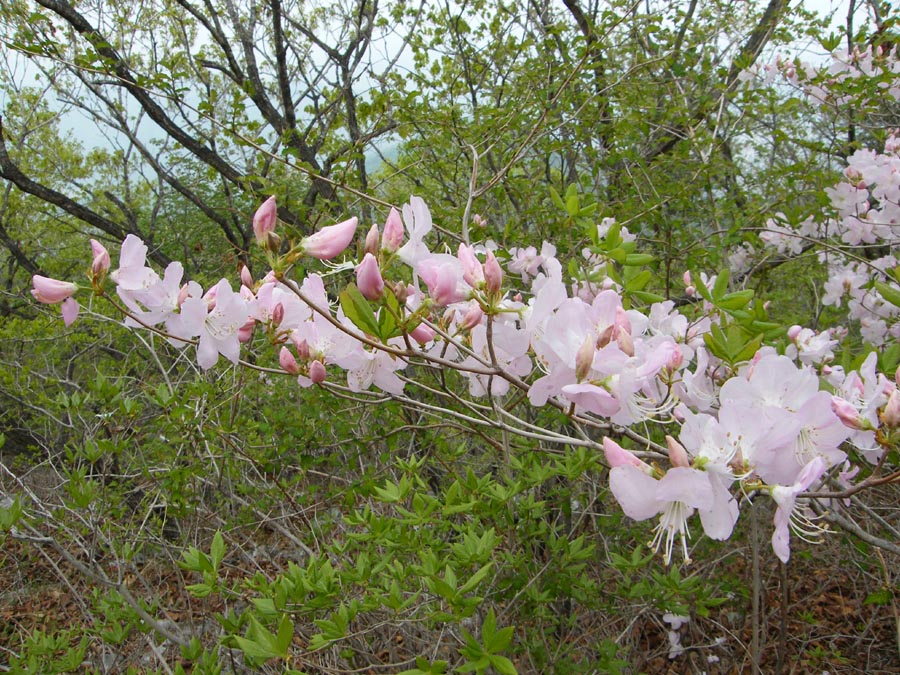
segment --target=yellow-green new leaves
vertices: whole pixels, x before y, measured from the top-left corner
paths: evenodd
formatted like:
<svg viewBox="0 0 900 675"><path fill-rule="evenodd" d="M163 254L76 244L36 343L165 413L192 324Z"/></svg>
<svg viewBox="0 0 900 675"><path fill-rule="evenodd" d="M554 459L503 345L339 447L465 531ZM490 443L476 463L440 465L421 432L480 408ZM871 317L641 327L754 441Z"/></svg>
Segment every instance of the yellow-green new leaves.
<svg viewBox="0 0 900 675"><path fill-rule="evenodd" d="M235 636L235 641L248 659L256 663L260 663L273 658L279 658L286 659L293 637L293 622L287 614L282 614L276 633L272 633L266 628L254 617L250 616L248 629L245 637Z"/></svg>
<svg viewBox="0 0 900 675"><path fill-rule="evenodd" d="M490 667L502 675L517 675L517 671L513 663L507 658L498 654L508 648L511 642L514 628L510 627L497 629L496 617L492 608L486 616L482 626L480 643L466 630L462 628L465 644L460 651L469 660L457 669L461 673L469 672L484 673Z"/></svg>

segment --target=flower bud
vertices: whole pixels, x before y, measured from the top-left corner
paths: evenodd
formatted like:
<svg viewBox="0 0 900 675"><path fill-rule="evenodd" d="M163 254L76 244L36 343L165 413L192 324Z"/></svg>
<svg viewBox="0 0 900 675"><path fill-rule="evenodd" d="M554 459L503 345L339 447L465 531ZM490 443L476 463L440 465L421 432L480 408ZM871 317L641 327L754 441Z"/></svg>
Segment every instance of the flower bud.
<svg viewBox="0 0 900 675"><path fill-rule="evenodd" d="M305 254L318 259L327 260L335 257L341 253L348 247L352 240L359 222L355 216L347 220L332 226L327 226L315 233L305 238L301 242L302 249Z"/></svg>
<svg viewBox="0 0 900 675"><path fill-rule="evenodd" d="M364 249L365 253L375 254L378 252L379 242L379 231L377 225L373 224L367 234L365 240Z"/></svg>
<svg viewBox="0 0 900 675"><path fill-rule="evenodd" d="M271 321L274 326L280 326L284 319L285 313L285 309L282 303L278 302L274 307L272 311L272 316Z"/></svg>
<svg viewBox="0 0 900 675"><path fill-rule="evenodd" d="M300 340L292 340L297 350L298 355L301 360L305 361L309 360L310 354L310 350L308 342L304 339Z"/></svg>
<svg viewBox="0 0 900 675"><path fill-rule="evenodd" d="M460 244L457 256L463 268L463 280L473 288L477 288L481 286L484 281L484 270L481 264L475 255L474 248L465 244Z"/></svg>
<svg viewBox="0 0 900 675"><path fill-rule="evenodd" d="M576 378L579 383L588 376L592 367L595 353L594 343L590 336L586 337L576 354L575 366Z"/></svg>
<svg viewBox="0 0 900 675"><path fill-rule="evenodd" d="M327 372L325 366L319 360L315 360L310 363L309 370L309 379L315 384L321 384L326 380Z"/></svg>
<svg viewBox="0 0 900 675"><path fill-rule="evenodd" d="M184 284L180 289L177 299L177 306L180 308L183 304L190 296L191 291L188 284Z"/></svg>
<svg viewBox="0 0 900 675"><path fill-rule="evenodd" d="M686 287L689 287L693 285L690 271L688 270L683 273L683 277L682 278L683 282Z"/></svg>
<svg viewBox="0 0 900 675"><path fill-rule="evenodd" d="M484 277L487 289L491 293L499 293L502 287L503 273L501 266L495 257L492 251L488 250L483 268L484 270Z"/></svg>
<svg viewBox="0 0 900 675"><path fill-rule="evenodd" d="M844 425L855 430L863 430L871 427L871 424L865 419L861 417L857 408L844 399L837 396L832 396L831 403L832 410Z"/></svg>
<svg viewBox="0 0 900 675"><path fill-rule="evenodd" d="M378 263L373 253L367 252L364 257L362 262L355 269L357 285L362 295L367 299L371 301L379 301L383 295L384 289L384 282L379 269Z"/></svg>
<svg viewBox="0 0 900 675"><path fill-rule="evenodd" d="M423 323L419 323L413 330L409 332L410 337L420 344L425 344L432 341L437 334L432 328Z"/></svg>
<svg viewBox="0 0 900 675"><path fill-rule="evenodd" d="M630 452L621 447L620 445L608 437L603 437L603 448L605 457L608 464L611 468L630 465L640 469L648 474L652 474L652 468Z"/></svg>
<svg viewBox="0 0 900 675"><path fill-rule="evenodd" d="M240 278L243 286L252 289L253 285L253 281L251 273L246 265L242 265L240 273Z"/></svg>
<svg viewBox="0 0 900 675"><path fill-rule="evenodd" d="M667 434L666 438L668 449L669 458L673 467L689 467L690 465L689 459L686 450L683 445L671 436Z"/></svg>
<svg viewBox="0 0 900 675"><path fill-rule="evenodd" d="M248 343L252 337L253 330L255 325L255 319L251 318L238 329L237 335L240 343Z"/></svg>
<svg viewBox="0 0 900 675"><path fill-rule="evenodd" d="M787 334L788 338L792 341L795 341L802 331L802 327L798 325L793 325L788 329Z"/></svg>
<svg viewBox="0 0 900 675"><path fill-rule="evenodd" d="M880 415L881 422L886 426L892 428L896 428L900 427L900 390L894 389L890 395L886 404Z"/></svg>
<svg viewBox="0 0 900 675"><path fill-rule="evenodd" d="M288 373L296 376L300 371L299 366L295 358L291 352L287 347L282 346L282 347L279 353L279 363L282 369Z"/></svg>
<svg viewBox="0 0 900 675"><path fill-rule="evenodd" d="M274 232L266 232L263 244L264 248L272 253L277 255L280 253L282 240L278 234Z"/></svg>
<svg viewBox="0 0 900 675"><path fill-rule="evenodd" d="M90 239L90 244L92 249L93 257L91 272L94 279L106 274L110 267L110 257L107 249L94 239Z"/></svg>
<svg viewBox="0 0 900 675"><path fill-rule="evenodd" d="M460 325L460 331L467 331L472 329L480 323L483 316L483 312L481 308L478 304L473 302L471 306L464 316Z"/></svg>
<svg viewBox="0 0 900 675"><path fill-rule="evenodd" d="M253 218L253 230L258 244L265 245L267 241L267 234L272 233L276 227L277 219L277 207L275 197L271 196L258 208Z"/></svg>
<svg viewBox="0 0 900 675"><path fill-rule="evenodd" d="M390 253L397 251L400 247L403 241L404 235L404 227L400 215L393 206L385 223L381 243L381 247Z"/></svg>
<svg viewBox="0 0 900 675"><path fill-rule="evenodd" d="M412 286L402 281L398 281L394 286L394 294L397 298L397 300L401 305L405 305L410 295L412 295L415 290Z"/></svg>

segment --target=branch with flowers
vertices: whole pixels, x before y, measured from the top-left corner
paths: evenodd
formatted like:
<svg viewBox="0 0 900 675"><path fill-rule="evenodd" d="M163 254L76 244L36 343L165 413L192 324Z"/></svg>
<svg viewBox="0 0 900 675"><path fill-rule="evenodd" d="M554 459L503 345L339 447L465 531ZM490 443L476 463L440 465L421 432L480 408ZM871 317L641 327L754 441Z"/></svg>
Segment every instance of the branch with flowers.
<svg viewBox="0 0 900 675"><path fill-rule="evenodd" d="M895 380L878 371L875 351L856 369L846 371L830 364L835 341L797 326L787 330L768 319L766 307L751 291L729 289L729 274L684 273L685 295L694 301L679 307L647 290L652 259L636 250L635 236L608 218L592 230L587 269L575 277L565 272L552 244L502 251L492 245L460 245L456 251L430 249L432 216L423 199L413 196L400 212L392 208L382 228L372 224L358 250L352 246L359 223L354 217L303 238L280 235L274 197L263 203L253 217L253 229L271 270L256 281L244 267L238 291L224 278L209 289L183 279L183 265L174 261L161 274L147 265L147 246L132 234L124 241L114 270L107 250L92 240L93 260L89 273L92 293L107 297L112 284L127 326L158 331L177 347L192 346L201 369L215 368L221 358L239 365L242 351L261 344L277 353L278 370L302 387L323 386L338 394L364 397L374 389L430 416L553 444L584 446L604 455L611 491L626 515L635 520L657 519L653 545L669 563L677 547L688 558L689 523L696 513L707 537L728 540L744 503L756 495L771 497L777 506L771 544L781 561L789 560L791 531L814 537L818 509L842 510L840 499L898 479L896 455L900 433L900 397ZM67 325L78 317L77 284L34 276L34 296L40 302L60 305ZM566 428L554 431L532 423L523 409L549 406L565 414ZM296 263L305 257L331 262L328 274L299 274ZM352 271L354 280L336 285L331 277Z"/></svg>

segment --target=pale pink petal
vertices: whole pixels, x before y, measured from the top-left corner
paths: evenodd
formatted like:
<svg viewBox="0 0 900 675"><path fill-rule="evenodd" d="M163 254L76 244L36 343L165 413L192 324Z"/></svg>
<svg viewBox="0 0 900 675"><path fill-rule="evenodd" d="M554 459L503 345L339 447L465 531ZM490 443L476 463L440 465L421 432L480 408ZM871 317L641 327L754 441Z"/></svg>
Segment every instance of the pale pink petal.
<svg viewBox="0 0 900 675"><path fill-rule="evenodd" d="M656 480L639 469L630 465L624 465L613 468L610 472L609 482L611 491L627 516L638 521L649 519L660 513L664 505L656 499L658 484Z"/></svg>

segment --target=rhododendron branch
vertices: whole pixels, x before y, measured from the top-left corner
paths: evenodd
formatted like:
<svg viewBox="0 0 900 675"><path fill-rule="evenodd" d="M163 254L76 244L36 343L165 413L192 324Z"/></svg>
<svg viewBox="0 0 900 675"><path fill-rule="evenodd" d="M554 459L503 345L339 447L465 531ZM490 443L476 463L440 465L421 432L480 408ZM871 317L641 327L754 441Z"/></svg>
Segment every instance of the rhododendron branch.
<svg viewBox="0 0 900 675"><path fill-rule="evenodd" d="M800 493L798 497L829 499L841 499L848 498L861 492L867 489L893 483L900 483L900 470L885 476L870 476L859 483L839 491L817 491Z"/></svg>
<svg viewBox="0 0 900 675"><path fill-rule="evenodd" d="M501 369L479 368L464 365L433 356L420 350L399 349L370 338L363 334L351 329L337 319L327 310L320 307L306 296L296 283L288 279L280 279L294 294L314 311L342 332L364 344L407 361L412 358L420 358L435 365L451 368L455 370L484 375L505 375Z"/></svg>
<svg viewBox="0 0 900 675"><path fill-rule="evenodd" d="M838 526L844 530L851 533L861 540L874 546L891 552L900 556L900 544L874 535L865 530L853 520L844 516L833 510L823 507L819 502L812 500L809 505L816 513L826 521Z"/></svg>

